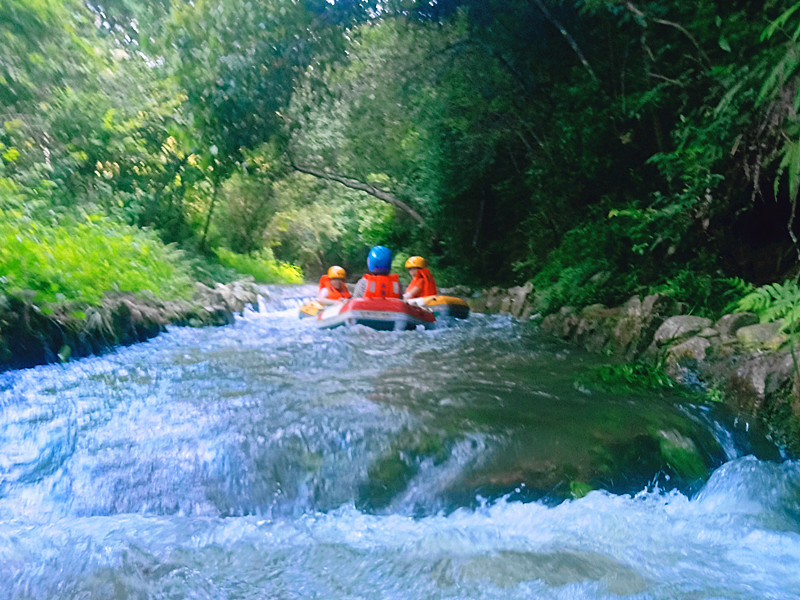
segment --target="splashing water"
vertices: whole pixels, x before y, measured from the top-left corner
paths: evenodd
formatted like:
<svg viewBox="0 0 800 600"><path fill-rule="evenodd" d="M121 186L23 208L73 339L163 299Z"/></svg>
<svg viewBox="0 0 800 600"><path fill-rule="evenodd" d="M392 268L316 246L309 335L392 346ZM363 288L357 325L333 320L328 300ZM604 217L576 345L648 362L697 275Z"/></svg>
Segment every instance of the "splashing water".
<svg viewBox="0 0 800 600"><path fill-rule="evenodd" d="M270 287L258 310L248 310L234 325L216 329L174 328L154 340L98 357L0 375L0 600L40 598L259 598L659 598L800 599L800 462L776 462L780 454L751 426L735 421L720 408L652 394L623 396L594 391L582 375L599 360L540 337L536 330L503 317L473 316L469 322L431 331L377 332L362 328L323 330L297 318L297 307L313 289Z"/></svg>

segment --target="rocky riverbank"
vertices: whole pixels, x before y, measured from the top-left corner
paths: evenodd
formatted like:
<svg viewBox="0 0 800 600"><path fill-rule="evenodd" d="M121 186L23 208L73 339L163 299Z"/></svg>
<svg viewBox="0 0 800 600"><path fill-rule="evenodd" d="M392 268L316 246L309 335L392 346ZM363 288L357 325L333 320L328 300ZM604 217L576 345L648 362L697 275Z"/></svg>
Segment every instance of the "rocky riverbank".
<svg viewBox="0 0 800 600"><path fill-rule="evenodd" d="M621 306L611 308L601 305L588 306L581 309L566 307L541 319L535 316L542 331L581 346L589 351L603 353L627 361L639 361L663 368L670 377L683 384L713 392L740 413L760 419L769 427L773 435L795 455L800 454L800 380L789 337L780 331L780 323L759 323L756 315L749 313L728 314L716 321L687 314L685 305L664 296L652 295L644 298L633 297ZM471 298L471 309L476 312L507 313L522 320L531 319L534 289L530 283L509 289L491 288Z"/></svg>
<svg viewBox="0 0 800 600"><path fill-rule="evenodd" d="M99 306L59 306L51 310L43 309L32 302L30 298L0 296L0 371L68 360L70 358L99 353L114 346L135 343L155 336L171 324L192 326L223 325L233 321L233 314L257 302L259 287L249 282L235 282L227 285L217 284L214 289L197 282L194 296L189 300L163 301L159 299L124 293L107 295Z"/></svg>

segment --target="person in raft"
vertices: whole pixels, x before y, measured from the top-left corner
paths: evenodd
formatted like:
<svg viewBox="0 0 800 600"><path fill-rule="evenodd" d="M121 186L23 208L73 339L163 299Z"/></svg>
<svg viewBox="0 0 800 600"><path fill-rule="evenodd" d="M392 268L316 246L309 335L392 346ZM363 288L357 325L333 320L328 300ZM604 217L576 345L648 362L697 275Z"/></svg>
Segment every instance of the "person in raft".
<svg viewBox="0 0 800 600"><path fill-rule="evenodd" d="M331 266L328 270L326 274L322 275L319 282L319 287L317 300L322 304L334 304L349 299L351 295L345 282L346 273L345 269L340 266Z"/></svg>
<svg viewBox="0 0 800 600"><path fill-rule="evenodd" d="M412 279L403 296L404 299L432 296L437 294L437 287L434 279L431 273L427 267L427 262L422 256L412 256L405 262L405 267L409 272Z"/></svg>
<svg viewBox="0 0 800 600"><path fill-rule="evenodd" d="M367 260L368 272L358 281L353 291L353 297L374 298L401 298L401 291L398 275L390 273L392 258L391 250L384 246L375 246L370 250Z"/></svg>

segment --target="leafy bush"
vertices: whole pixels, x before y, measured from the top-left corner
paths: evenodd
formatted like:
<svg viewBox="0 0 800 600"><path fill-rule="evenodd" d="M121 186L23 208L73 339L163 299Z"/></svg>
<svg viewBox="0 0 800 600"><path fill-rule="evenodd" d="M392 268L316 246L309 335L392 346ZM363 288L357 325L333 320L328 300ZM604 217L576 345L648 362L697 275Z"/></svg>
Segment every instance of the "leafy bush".
<svg viewBox="0 0 800 600"><path fill-rule="evenodd" d="M83 222L66 219L56 226L24 218L18 213L8 211L0 214L0 281L7 292L13 294L25 290L36 291L35 302L77 301L97 304L107 292L150 292L160 298L188 297L192 290L192 281L187 271L180 263L180 251L164 245L155 235L137 228L117 223L100 216L90 216Z"/></svg>
<svg viewBox="0 0 800 600"><path fill-rule="evenodd" d="M271 249L264 249L258 252L250 254L237 254L225 248L217 248L215 252L220 261L224 266L235 269L240 272L251 275L260 283L303 283L303 271L298 267L282 261L276 260Z"/></svg>

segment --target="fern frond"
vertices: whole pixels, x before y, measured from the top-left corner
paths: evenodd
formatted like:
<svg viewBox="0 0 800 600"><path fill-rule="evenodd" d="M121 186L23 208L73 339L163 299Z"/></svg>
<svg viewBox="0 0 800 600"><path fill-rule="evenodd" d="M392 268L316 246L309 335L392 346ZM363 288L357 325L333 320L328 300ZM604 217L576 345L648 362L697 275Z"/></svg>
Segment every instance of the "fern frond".
<svg viewBox="0 0 800 600"><path fill-rule="evenodd" d="M778 29L784 27L789 20L800 8L800 1L789 8L776 19L762 32L761 41L763 41L772 37Z"/></svg>
<svg viewBox="0 0 800 600"><path fill-rule="evenodd" d="M800 318L800 288L796 282L789 280L782 284L776 283L768 284L754 290L740 299L737 305L737 312L755 312L762 323L788 319L784 326L791 328Z"/></svg>

